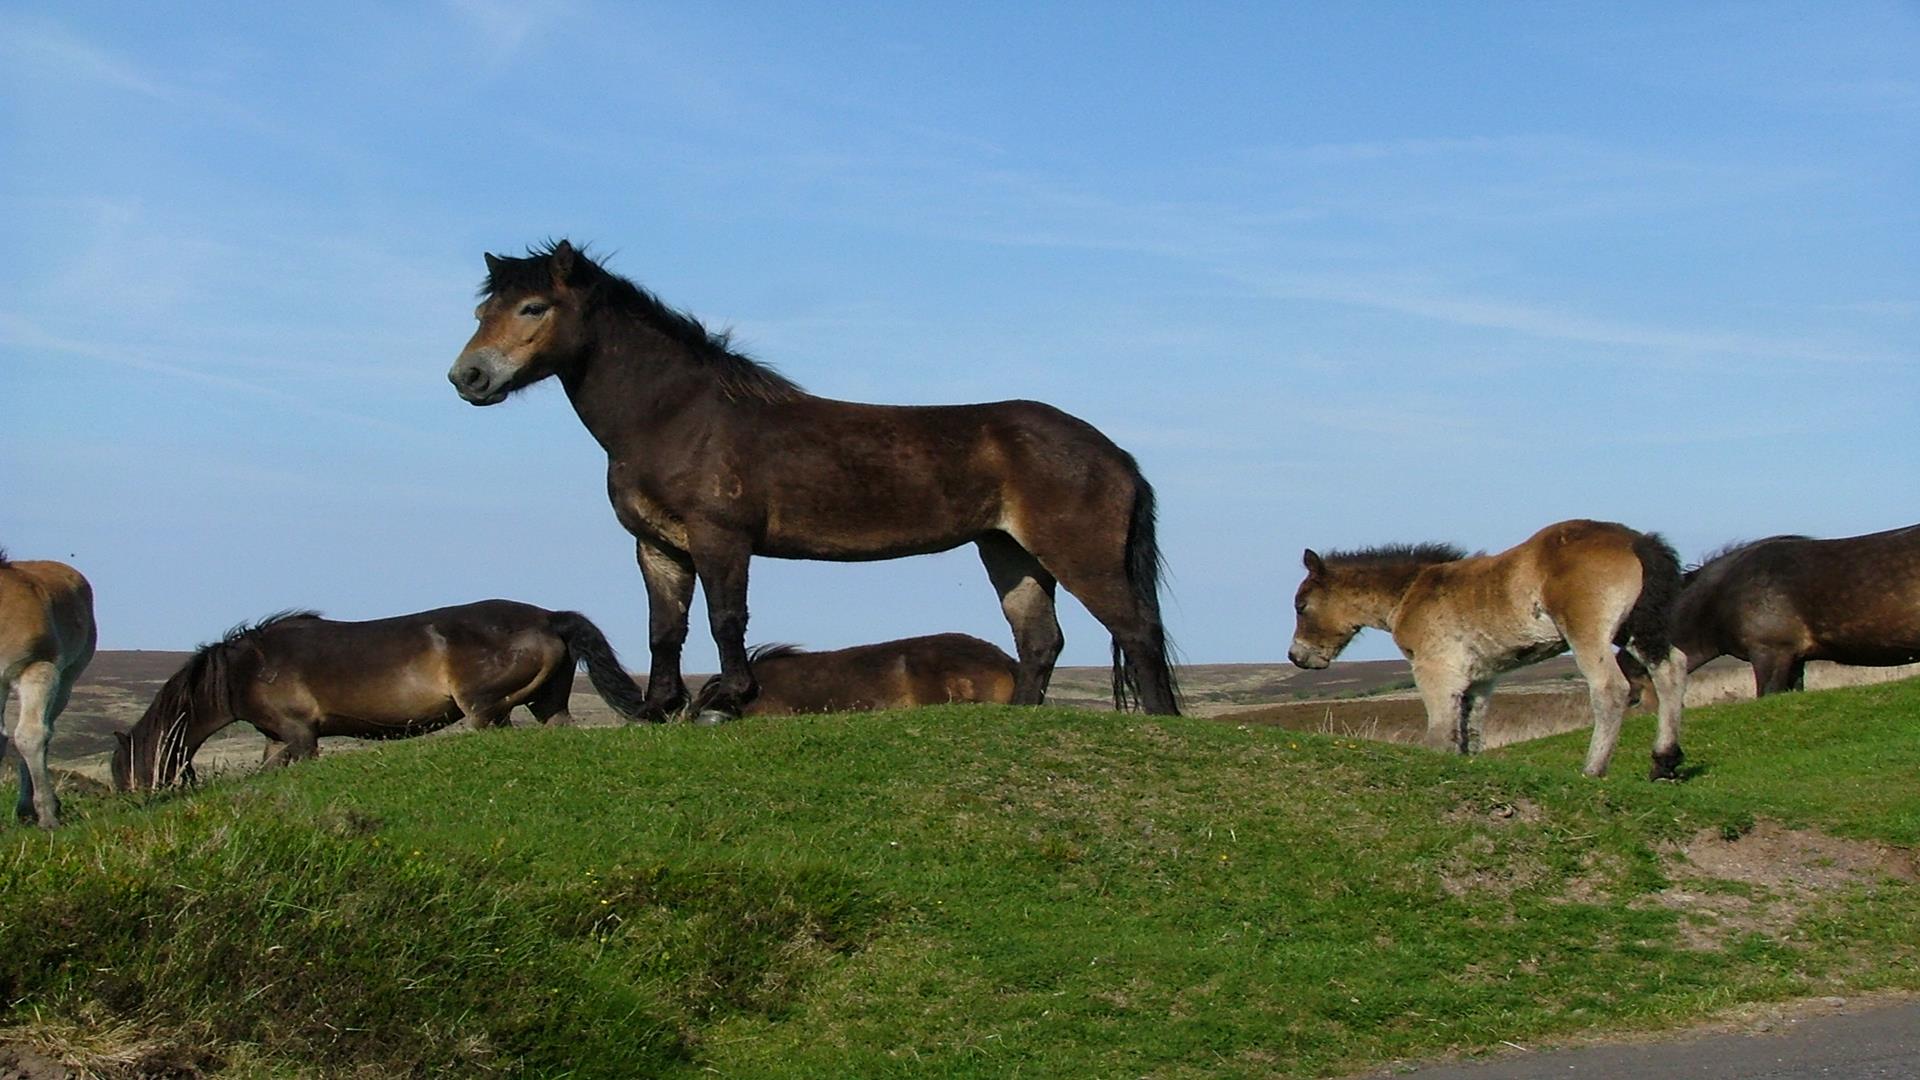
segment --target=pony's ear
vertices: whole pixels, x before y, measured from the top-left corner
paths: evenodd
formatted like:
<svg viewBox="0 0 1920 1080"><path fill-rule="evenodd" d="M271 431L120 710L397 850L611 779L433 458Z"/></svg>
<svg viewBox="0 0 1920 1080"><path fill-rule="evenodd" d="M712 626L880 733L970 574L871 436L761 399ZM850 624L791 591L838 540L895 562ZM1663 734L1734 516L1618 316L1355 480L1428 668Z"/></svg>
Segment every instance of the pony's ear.
<svg viewBox="0 0 1920 1080"><path fill-rule="evenodd" d="M125 730L114 730L113 734L118 744L122 747L130 747L131 743L130 736Z"/></svg>
<svg viewBox="0 0 1920 1080"><path fill-rule="evenodd" d="M553 248L550 258L550 271L555 285L566 285L571 281L576 265L576 250L569 241L563 239Z"/></svg>
<svg viewBox="0 0 1920 1080"><path fill-rule="evenodd" d="M483 256L489 275L497 275L502 265L502 260L489 252L483 252Z"/></svg>
<svg viewBox="0 0 1920 1080"><path fill-rule="evenodd" d="M1303 564L1310 576L1318 576L1323 574L1325 570L1324 562L1320 556L1310 548L1303 550Z"/></svg>

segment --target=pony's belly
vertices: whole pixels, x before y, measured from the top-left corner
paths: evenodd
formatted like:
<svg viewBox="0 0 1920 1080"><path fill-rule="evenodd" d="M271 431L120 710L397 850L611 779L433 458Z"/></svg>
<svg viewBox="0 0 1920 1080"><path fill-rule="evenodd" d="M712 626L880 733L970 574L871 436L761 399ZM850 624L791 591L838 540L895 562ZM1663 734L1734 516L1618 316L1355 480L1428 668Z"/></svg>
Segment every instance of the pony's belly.
<svg viewBox="0 0 1920 1080"><path fill-rule="evenodd" d="M1521 629L1507 636L1501 641L1484 646L1481 652L1483 659L1476 674L1480 677L1490 677L1550 659L1567 651L1568 645L1550 619L1543 616L1528 623Z"/></svg>

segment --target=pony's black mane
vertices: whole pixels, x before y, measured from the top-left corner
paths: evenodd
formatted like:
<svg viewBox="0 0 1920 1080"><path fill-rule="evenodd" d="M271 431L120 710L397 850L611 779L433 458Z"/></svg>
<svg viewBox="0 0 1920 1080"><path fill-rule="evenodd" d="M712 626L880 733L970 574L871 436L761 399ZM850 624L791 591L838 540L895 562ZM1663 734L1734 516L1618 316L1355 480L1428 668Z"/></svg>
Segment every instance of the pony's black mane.
<svg viewBox="0 0 1920 1080"><path fill-rule="evenodd" d="M646 325L687 350L690 355L710 367L728 398L750 398L766 402L789 401L804 395L804 389L769 366L733 348L730 331L711 331L690 313L667 304L649 290L600 266L581 249L575 249L571 283L589 292L593 303L635 316ZM485 299L504 293L540 293L552 288L551 259L565 240L530 248L525 258L496 257L479 294Z"/></svg>
<svg viewBox="0 0 1920 1080"><path fill-rule="evenodd" d="M252 623L237 623L219 641L201 644L185 664L162 686L144 714L128 734L134 748L133 767L140 767L143 756L146 761L146 779L155 785L167 782L191 767L187 760L186 732L195 714L205 711L218 715L232 714L232 690L227 678L228 653L235 644L276 624L322 618L316 611L288 609L274 613Z"/></svg>
<svg viewBox="0 0 1920 1080"><path fill-rule="evenodd" d="M1717 561L1765 543L1783 540L1809 540L1813 537L1797 534L1781 534L1754 540L1735 540L1709 552L1696 563L1685 569L1688 574L1694 573Z"/></svg>
<svg viewBox="0 0 1920 1080"><path fill-rule="evenodd" d="M805 654L807 651L794 643L762 643L748 649L748 661L750 665L773 659Z"/></svg>
<svg viewBox="0 0 1920 1080"><path fill-rule="evenodd" d="M11 562L5 549L0 547L0 569L11 565Z"/></svg>
<svg viewBox="0 0 1920 1080"><path fill-rule="evenodd" d="M219 642L200 646L200 651L233 644L241 639L279 624L293 621L316 620L323 618L320 612L308 609L285 609L268 615L250 624L245 622L236 624L227 631Z"/></svg>
<svg viewBox="0 0 1920 1080"><path fill-rule="evenodd" d="M1456 545L1436 542L1413 544L1387 544L1357 549L1329 551L1321 556L1323 562L1329 565L1368 566L1411 563L1424 564L1455 561L1466 557L1466 552Z"/></svg>

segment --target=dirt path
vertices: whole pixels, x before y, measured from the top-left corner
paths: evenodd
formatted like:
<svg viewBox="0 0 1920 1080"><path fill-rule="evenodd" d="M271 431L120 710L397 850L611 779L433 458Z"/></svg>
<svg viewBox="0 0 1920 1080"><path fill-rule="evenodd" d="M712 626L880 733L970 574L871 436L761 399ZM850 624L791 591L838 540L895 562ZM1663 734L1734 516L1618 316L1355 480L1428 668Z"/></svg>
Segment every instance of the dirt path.
<svg viewBox="0 0 1920 1080"><path fill-rule="evenodd" d="M1537 1052L1519 1048L1492 1060L1411 1068L1401 1064L1363 1074L1368 1077L1402 1077L1414 1080L1533 1080L1544 1077L1593 1078L1633 1077L1648 1080L1854 1080L1920 1077L1920 999L1822 999L1754 1011L1750 1015L1658 1041L1604 1044Z"/></svg>

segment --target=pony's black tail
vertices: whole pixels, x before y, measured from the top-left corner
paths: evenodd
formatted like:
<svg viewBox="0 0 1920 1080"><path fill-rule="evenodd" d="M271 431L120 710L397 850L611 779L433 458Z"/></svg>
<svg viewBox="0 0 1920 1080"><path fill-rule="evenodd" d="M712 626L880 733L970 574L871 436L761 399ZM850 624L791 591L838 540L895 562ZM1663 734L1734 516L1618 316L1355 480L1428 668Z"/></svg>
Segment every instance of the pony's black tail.
<svg viewBox="0 0 1920 1080"><path fill-rule="evenodd" d="M1679 560L1672 546L1657 533L1642 533L1634 541L1633 550L1641 565L1643 579L1640 593L1616 637L1616 645L1629 646L1647 662L1657 664L1667 656L1672 642L1674 609L1682 588L1682 573Z"/></svg>
<svg viewBox="0 0 1920 1080"><path fill-rule="evenodd" d="M1181 699L1172 662L1173 647L1162 622L1159 595L1165 570L1157 543L1155 496L1150 484L1135 471L1136 493L1130 518L1124 557L1126 577L1137 610L1146 622L1146 640L1139 656L1130 655L1117 638L1112 643L1112 689L1116 709L1124 711L1137 701L1148 712L1178 715ZM1143 694L1143 674L1147 682L1164 688L1164 700L1148 700L1161 694Z"/></svg>
<svg viewBox="0 0 1920 1080"><path fill-rule="evenodd" d="M551 612L549 626L565 643L574 661L585 663L589 679L596 691L608 705L628 721L640 721L646 718L645 693L620 664L617 656L599 628L582 614L570 611Z"/></svg>

